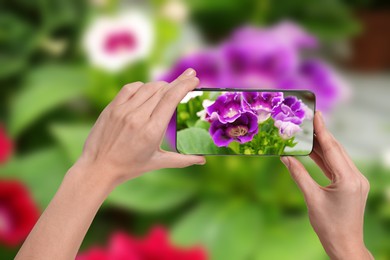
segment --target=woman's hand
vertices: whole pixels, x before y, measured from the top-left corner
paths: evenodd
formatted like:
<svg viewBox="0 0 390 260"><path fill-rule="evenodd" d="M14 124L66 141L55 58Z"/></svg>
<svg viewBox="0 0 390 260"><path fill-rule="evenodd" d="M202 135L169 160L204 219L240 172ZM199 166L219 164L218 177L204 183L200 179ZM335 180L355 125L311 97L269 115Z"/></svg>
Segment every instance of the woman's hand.
<svg viewBox="0 0 390 260"><path fill-rule="evenodd" d="M94 126L85 144L82 155L73 167L68 171L56 194L36 224L19 251L15 259L37 259L41 260L50 259L74 259L82 241L97 211L110 192L119 184L148 171L163 168L185 167L194 164L205 164L205 158L201 156L184 155L160 150L160 145L169 121L174 113L177 105L186 94L197 86L199 81L194 70L188 69L172 83L161 82L145 83L137 82L124 86L117 96L103 111Z"/></svg>
<svg viewBox="0 0 390 260"><path fill-rule="evenodd" d="M369 183L366 178L362 175L344 149L341 145L326 128L322 116L320 112L316 112L314 120L315 137L314 142L314 149L310 156L321 169L331 182L331 184L325 187L320 186L314 181L301 163L296 159L292 157L281 157L282 162L286 165L297 184L303 193L308 209L310 221L324 248L331 259L374 259L365 246L363 239L363 232L364 212L369 189Z"/></svg>
<svg viewBox="0 0 390 260"><path fill-rule="evenodd" d="M148 171L164 168L186 167L195 164L205 164L205 158L201 156L185 155L161 150L160 146L168 124L177 105L186 94L197 86L199 82L194 69L188 69L172 83L162 82L155 82L147 83L137 82L125 85L112 102L106 107L97 120L85 144L82 155L74 167L100 169L95 171L107 176L110 180L118 183L128 180Z"/></svg>

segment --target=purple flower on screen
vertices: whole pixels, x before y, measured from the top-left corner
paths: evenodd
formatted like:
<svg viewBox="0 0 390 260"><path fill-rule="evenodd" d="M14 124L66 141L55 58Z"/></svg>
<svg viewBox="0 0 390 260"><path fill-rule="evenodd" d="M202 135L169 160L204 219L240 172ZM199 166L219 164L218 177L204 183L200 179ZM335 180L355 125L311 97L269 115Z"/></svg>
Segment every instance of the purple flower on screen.
<svg viewBox="0 0 390 260"><path fill-rule="evenodd" d="M302 101L298 100L295 96L288 96L278 105L280 106L275 107L272 113L272 116L275 121L291 122L298 125L302 123L302 122L305 118L305 112Z"/></svg>
<svg viewBox="0 0 390 260"><path fill-rule="evenodd" d="M263 122L269 118L274 107L278 106L283 100L283 92L243 92L243 100L242 104L244 110L249 111L253 111L258 117L258 123Z"/></svg>
<svg viewBox="0 0 390 260"><path fill-rule="evenodd" d="M243 111L241 103L242 101L242 97L240 93L226 93L221 95L216 99L214 103L206 108L206 120L211 121L217 120L224 124L226 123L230 123L236 120L240 116Z"/></svg>
<svg viewBox="0 0 390 260"><path fill-rule="evenodd" d="M291 122L287 121L276 120L274 125L279 129L279 135L284 139L288 139L292 137L297 133L301 131L301 130L300 126Z"/></svg>
<svg viewBox="0 0 390 260"><path fill-rule="evenodd" d="M300 125L306 117L305 113L307 106L303 104L302 100L298 100L295 96L288 96L278 105L280 106L275 107L272 113L272 117L275 121L274 125L279 129L279 134L283 139L288 139L295 135L297 132L301 131Z"/></svg>
<svg viewBox="0 0 390 260"><path fill-rule="evenodd" d="M212 121L209 131L211 136L215 144L219 147L224 147L228 146L231 142L236 141L242 144L250 141L253 139L254 135L258 133L258 129L257 116L251 112L245 112L240 114L238 118L234 122L222 123L218 120Z"/></svg>

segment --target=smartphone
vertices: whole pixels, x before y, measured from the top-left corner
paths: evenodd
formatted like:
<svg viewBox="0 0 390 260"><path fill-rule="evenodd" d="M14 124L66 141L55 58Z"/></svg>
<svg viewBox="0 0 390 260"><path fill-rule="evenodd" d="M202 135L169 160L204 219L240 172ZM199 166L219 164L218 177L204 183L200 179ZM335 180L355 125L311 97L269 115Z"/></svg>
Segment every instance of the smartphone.
<svg viewBox="0 0 390 260"><path fill-rule="evenodd" d="M204 88L191 91L183 98L176 110L176 149L179 153L197 155L250 155L263 156L268 155L272 156L289 155L309 155L313 148L313 120L315 109L315 94L305 90L278 90L240 89L230 88L226 89L216 88Z"/></svg>

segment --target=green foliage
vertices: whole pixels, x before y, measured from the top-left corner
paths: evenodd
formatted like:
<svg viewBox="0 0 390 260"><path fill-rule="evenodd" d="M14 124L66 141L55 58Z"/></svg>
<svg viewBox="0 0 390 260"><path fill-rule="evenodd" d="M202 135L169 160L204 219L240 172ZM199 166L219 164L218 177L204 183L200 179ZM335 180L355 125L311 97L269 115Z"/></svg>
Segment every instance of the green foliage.
<svg viewBox="0 0 390 260"><path fill-rule="evenodd" d="M174 171L166 169L148 173L133 180L123 184L116 188L110 195L107 200L108 203L115 205L124 207L141 213L162 212L172 209L182 204L187 201L195 195L197 190L197 183L193 181L189 177L179 171Z"/></svg>
<svg viewBox="0 0 390 260"><path fill-rule="evenodd" d="M224 201L205 201L187 214L175 225L172 235L173 241L180 245L186 246L195 244L199 242L206 245L209 250L210 258L218 260L221 259L246 259L253 254L258 245L258 241L262 231L262 227L261 214L256 206L245 201L234 199Z"/></svg>
<svg viewBox="0 0 390 260"><path fill-rule="evenodd" d="M63 177L71 165L64 160L65 154L59 149L55 147L51 147L36 151L35 151L27 155L14 158L0 169L0 177L4 177L14 179L18 179L24 182L28 186L32 193L33 197L40 207L44 209L47 205L58 188Z"/></svg>
<svg viewBox="0 0 390 260"><path fill-rule="evenodd" d="M262 154L277 155L284 154L285 147L293 147L297 144L293 142L295 137L285 140L279 136L279 129L274 126L274 121L271 117L264 122L259 125L259 134L255 135L252 141L245 144L239 145L239 153L246 154L253 154L264 155Z"/></svg>
<svg viewBox="0 0 390 260"><path fill-rule="evenodd" d="M220 40L229 35L233 30L241 25L251 23L265 25L272 24L281 20L292 20L298 22L324 40L329 40L341 38L355 34L359 31L359 25L348 8L342 0L317 1L305 0L282 0L278 1L262 0L238 0L226 1L220 0L216 1L200 0L192 0L190 2L192 17L194 21L209 38L211 40Z"/></svg>
<svg viewBox="0 0 390 260"><path fill-rule="evenodd" d="M81 154L83 146L90 131L91 131L92 125L86 124L77 124L72 125L66 124L55 124L50 127L50 129L53 135L56 139L60 146L64 149L66 154L68 157L70 162L74 163Z"/></svg>
<svg viewBox="0 0 390 260"><path fill-rule="evenodd" d="M31 71L27 76L22 90L16 95L12 101L10 111L10 131L13 136L17 136L23 131L37 120L43 115L62 104L75 98L81 96L84 92L88 84L87 78L83 69L79 67L59 65L51 65L49 66L44 66Z"/></svg>
<svg viewBox="0 0 390 260"><path fill-rule="evenodd" d="M216 147L208 132L204 129L193 127L191 127L177 132L177 148L179 152L187 154L216 154L214 155L223 154L230 154L234 153L228 148L220 147Z"/></svg>

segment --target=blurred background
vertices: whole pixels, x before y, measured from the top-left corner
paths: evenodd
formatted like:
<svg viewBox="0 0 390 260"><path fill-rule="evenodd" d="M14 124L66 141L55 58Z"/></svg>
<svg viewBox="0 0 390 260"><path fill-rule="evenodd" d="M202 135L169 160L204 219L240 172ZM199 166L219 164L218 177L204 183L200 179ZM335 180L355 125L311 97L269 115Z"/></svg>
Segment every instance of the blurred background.
<svg viewBox="0 0 390 260"><path fill-rule="evenodd" d="M371 185L365 216L365 243L376 259L390 259L390 74L390 4L383 0L338 0L322 1L296 0L271 1L267 0L188 0L113 1L107 0L49 0L37 1L16 0L0 2L0 259L11 259L54 194L67 170L79 156L85 139L98 115L124 84L132 81L171 80L188 66L197 69L202 87L245 87L291 89L308 89L317 94L317 109L322 109L332 133L341 141ZM122 258L136 253L139 259L328 259L309 223L303 197L277 157L208 157L206 166L195 166L184 169L167 169L146 174L117 188L106 201L96 217L80 249L80 259L108 259L114 247ZM326 186L327 181L316 166L307 158L301 158L316 180ZM165 149L173 149L173 121L167 132ZM132 238L141 241L135 245Z"/></svg>

